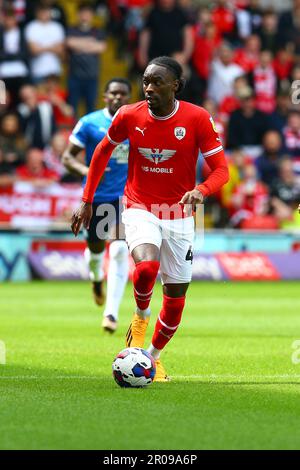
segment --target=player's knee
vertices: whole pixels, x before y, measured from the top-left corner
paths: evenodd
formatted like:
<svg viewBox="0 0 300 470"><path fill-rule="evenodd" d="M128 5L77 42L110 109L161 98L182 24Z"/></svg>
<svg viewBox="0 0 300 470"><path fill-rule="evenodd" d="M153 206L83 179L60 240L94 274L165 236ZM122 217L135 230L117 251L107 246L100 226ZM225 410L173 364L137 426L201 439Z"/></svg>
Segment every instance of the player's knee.
<svg viewBox="0 0 300 470"><path fill-rule="evenodd" d="M160 264L159 261L142 261L136 265L136 269L134 275L134 276L137 280L137 277L141 282L146 283L150 282L155 280L157 276Z"/></svg>
<svg viewBox="0 0 300 470"><path fill-rule="evenodd" d="M128 256L128 248L126 242L122 240L114 240L110 245L109 250L109 254L110 258L112 258L118 261L125 260Z"/></svg>

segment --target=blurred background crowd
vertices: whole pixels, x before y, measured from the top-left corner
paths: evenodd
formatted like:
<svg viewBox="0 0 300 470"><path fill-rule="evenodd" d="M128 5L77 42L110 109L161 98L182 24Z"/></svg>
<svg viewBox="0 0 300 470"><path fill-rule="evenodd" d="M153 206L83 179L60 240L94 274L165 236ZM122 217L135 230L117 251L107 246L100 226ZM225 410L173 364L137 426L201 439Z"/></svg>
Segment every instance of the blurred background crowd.
<svg viewBox="0 0 300 470"><path fill-rule="evenodd" d="M80 116L103 106L102 93L106 81L114 76L129 77L133 85L133 102L141 98L140 77L148 61L159 55L169 55L177 59L183 67L187 85L180 98L205 107L213 117L228 157L231 177L228 184L206 204L206 227L230 227L242 229L273 229L297 227L296 208L300 200L300 0L280 2L263 0L226 1L178 0L152 0L62 1L0 0L0 78L6 85L6 99L0 99L0 195L13 192L19 182L29 182L33 191L42 192L58 184L76 188L80 183L77 178L67 173L61 162L61 156L71 131ZM198 175L200 181L203 162L200 155Z"/></svg>

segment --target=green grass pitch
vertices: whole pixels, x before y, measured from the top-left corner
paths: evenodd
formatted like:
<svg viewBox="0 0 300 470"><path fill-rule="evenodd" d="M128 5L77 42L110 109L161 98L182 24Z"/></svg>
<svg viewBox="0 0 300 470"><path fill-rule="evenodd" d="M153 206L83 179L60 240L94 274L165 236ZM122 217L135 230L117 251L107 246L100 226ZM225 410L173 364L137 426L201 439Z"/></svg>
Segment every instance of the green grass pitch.
<svg viewBox="0 0 300 470"><path fill-rule="evenodd" d="M124 346L124 337L134 306L130 285L128 285L120 314L120 326L115 335L106 334L100 329L101 310L94 306L90 294L90 286L86 283L58 283L37 282L25 284L2 284L0 288L0 339L6 343L6 365L0 365L0 449L161 449L300 449L300 439L300 357L291 345L300 337L300 294L299 283L193 283L190 288L181 328L165 350L164 363L173 382L165 384L153 384L147 389L120 389L111 376L111 364L114 357ZM161 287L157 284L152 303L153 315L147 338L148 344L161 301ZM297 361L292 362L292 353Z"/></svg>

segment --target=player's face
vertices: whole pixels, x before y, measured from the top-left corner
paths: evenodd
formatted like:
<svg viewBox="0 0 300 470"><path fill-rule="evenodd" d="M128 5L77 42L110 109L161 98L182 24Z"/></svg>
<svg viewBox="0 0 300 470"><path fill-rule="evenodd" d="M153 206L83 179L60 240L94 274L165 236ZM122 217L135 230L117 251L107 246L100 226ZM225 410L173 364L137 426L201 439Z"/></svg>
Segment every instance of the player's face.
<svg viewBox="0 0 300 470"><path fill-rule="evenodd" d="M165 67L152 64L146 68L143 77L143 90L148 106L153 113L163 115L166 110L167 114L169 109L173 104L175 95L179 85L179 81L175 79L171 71L170 71Z"/></svg>
<svg viewBox="0 0 300 470"><path fill-rule="evenodd" d="M108 90L104 95L104 100L111 115L113 116L118 110L122 106L128 103L130 98L130 93L127 85L123 83L113 82L109 86Z"/></svg>

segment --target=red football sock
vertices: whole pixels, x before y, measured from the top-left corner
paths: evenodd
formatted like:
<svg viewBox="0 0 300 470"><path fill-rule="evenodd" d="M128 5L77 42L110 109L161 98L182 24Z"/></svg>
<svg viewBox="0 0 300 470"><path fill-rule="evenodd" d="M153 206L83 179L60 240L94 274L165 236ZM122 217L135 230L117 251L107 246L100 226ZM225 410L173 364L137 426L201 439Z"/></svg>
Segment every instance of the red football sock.
<svg viewBox="0 0 300 470"><path fill-rule="evenodd" d="M152 339L152 344L157 350L162 350L174 335L180 323L185 303L185 296L177 298L172 298L165 295L163 297L163 305L155 326L155 330Z"/></svg>
<svg viewBox="0 0 300 470"><path fill-rule="evenodd" d="M158 271L160 265L158 261L144 261L137 263L133 275L134 294L137 306L142 310L144 310L148 308L151 298Z"/></svg>

